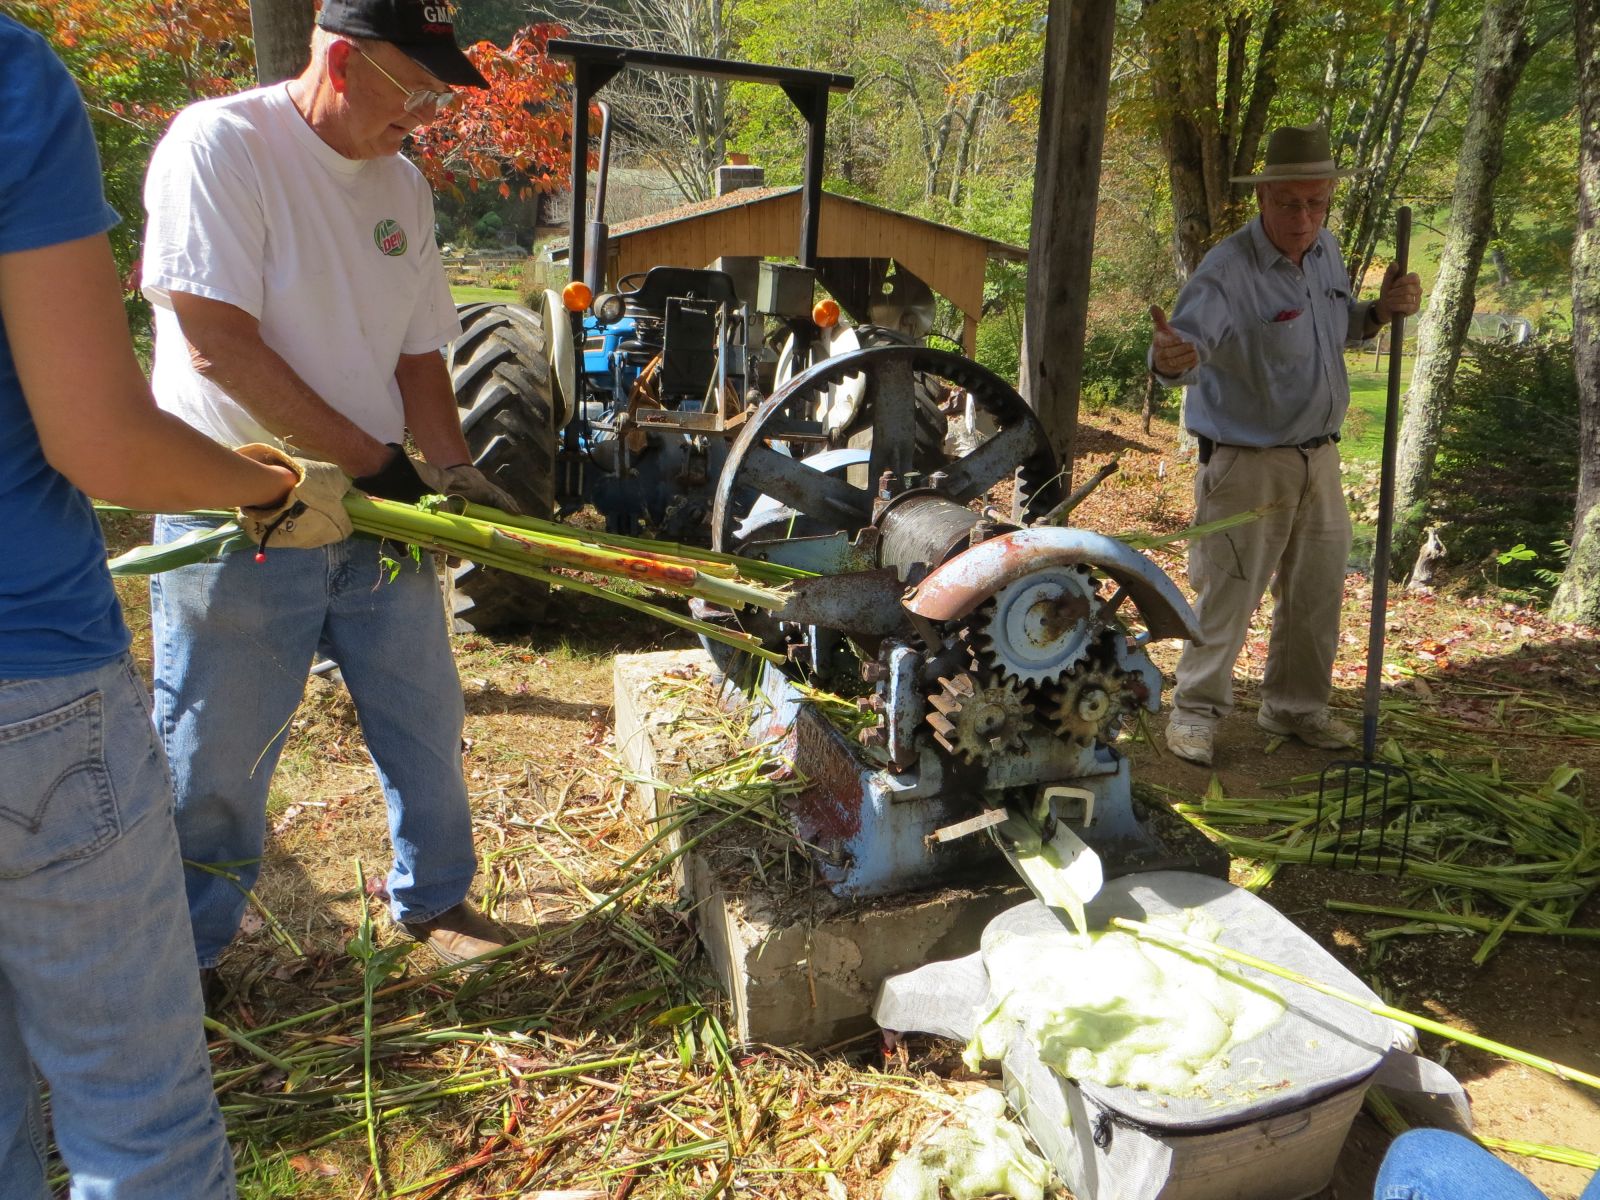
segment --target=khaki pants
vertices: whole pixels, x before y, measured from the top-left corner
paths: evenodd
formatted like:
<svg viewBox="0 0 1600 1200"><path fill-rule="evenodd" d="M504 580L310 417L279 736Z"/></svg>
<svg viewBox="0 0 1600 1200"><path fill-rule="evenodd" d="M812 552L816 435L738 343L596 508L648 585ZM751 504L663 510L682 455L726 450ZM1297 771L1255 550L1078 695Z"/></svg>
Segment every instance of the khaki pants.
<svg viewBox="0 0 1600 1200"><path fill-rule="evenodd" d="M1261 699L1263 711L1290 717L1310 715L1326 708L1339 633L1343 581L1351 543L1351 525L1340 479L1338 445L1331 442L1315 449L1217 447L1195 478L1195 523L1202 524L1245 511L1267 509L1257 520L1206 536L1190 545L1189 572L1203 645L1187 645L1179 661L1173 701L1175 719L1213 724L1233 708L1233 666L1244 643L1252 617L1270 583L1275 606Z"/></svg>

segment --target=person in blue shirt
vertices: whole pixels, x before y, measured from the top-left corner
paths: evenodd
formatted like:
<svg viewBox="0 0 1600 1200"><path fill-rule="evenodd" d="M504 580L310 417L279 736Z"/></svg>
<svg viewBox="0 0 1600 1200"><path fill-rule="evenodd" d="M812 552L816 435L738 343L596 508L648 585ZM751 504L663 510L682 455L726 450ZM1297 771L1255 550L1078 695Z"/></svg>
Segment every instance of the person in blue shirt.
<svg viewBox="0 0 1600 1200"><path fill-rule="evenodd" d="M1340 474L1338 435L1351 398L1342 351L1375 333L1395 314L1414 314L1420 302L1420 280L1391 268L1374 303L1355 301L1338 244L1324 224L1337 179L1356 172L1335 168L1324 128L1289 126L1271 133L1262 172L1233 180L1254 183L1259 216L1212 248L1181 291L1170 320L1156 307L1149 364L1159 383L1187 387L1183 418L1200 446L1195 484L1195 525L1254 511L1257 519L1195 540L1190 547L1189 570L1202 637L1186 646L1177 667L1166 745L1180 758L1205 766L1213 761L1215 727L1233 708L1233 668L1258 605L1270 585L1275 605L1257 723L1265 730L1329 750L1352 744L1355 731L1328 713L1351 525Z"/></svg>
<svg viewBox="0 0 1600 1200"><path fill-rule="evenodd" d="M261 462L218 445L155 406L132 349L106 231L118 218L105 202L90 126L74 83L40 36L0 14L0 706L0 1200L49 1200L39 1078L48 1086L54 1136L76 1200L216 1200L234 1195L233 1169L210 1074L166 761L151 721L148 696L128 655L129 639L111 583L100 529L87 494L132 507L162 510L249 505L246 517L300 514L302 467L278 455Z"/></svg>

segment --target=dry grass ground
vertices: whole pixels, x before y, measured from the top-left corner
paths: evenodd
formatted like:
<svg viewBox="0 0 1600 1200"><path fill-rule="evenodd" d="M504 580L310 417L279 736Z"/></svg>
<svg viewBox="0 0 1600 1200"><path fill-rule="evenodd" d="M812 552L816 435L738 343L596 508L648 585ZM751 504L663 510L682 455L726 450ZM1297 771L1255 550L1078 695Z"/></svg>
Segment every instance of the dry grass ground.
<svg viewBox="0 0 1600 1200"><path fill-rule="evenodd" d="M649 831L634 813L610 751L612 654L686 643L590 601L556 606L551 624L522 639L457 638L457 656L468 705L465 762L481 859L478 897L526 940L498 966L462 981L395 936L377 895L388 861L383 805L345 689L337 681L312 679L273 785L268 855L250 925L222 963L229 994L212 1050L246 1197L672 1197L874 1197L891 1161L923 1126L943 1120L949 1096L971 1086L947 1045L920 1038L887 1063L871 1038L812 1056L781 1047L730 1046L722 1030L723 1003ZM1493 600L1397 596L1391 623L1392 671L1419 709L1406 737L1431 740L1463 758L1498 754L1511 772L1600 765L1595 735L1558 735L1549 714L1600 712L1600 663L1594 640ZM1289 867L1263 893L1377 987L1414 1008L1589 1070L1600 1070L1600 943L1511 937L1484 968L1469 963L1478 939L1439 934L1367 941L1387 921L1328 913L1324 898L1400 900L1392 879ZM1178 530L1188 521L1190 473L1168 424L1145 436L1129 415L1100 414L1087 422L1080 476L1114 453L1122 468L1078 513L1089 528ZM1449 1064L1468 1081L1485 1132L1600 1151L1600 1096L1482 1055L1456 1052ZM1217 783L1230 795L1275 795L1327 757L1270 742L1251 723L1266 626L1247 647L1240 711L1223 729ZM1363 578L1351 576L1336 703L1353 714L1359 707L1366 607ZM1129 745L1136 779L1199 797L1212 780L1137 739ZM1334 1194L1358 1198L1385 1139L1364 1117ZM1553 1197L1576 1195L1582 1172L1516 1158ZM143 588L121 588L147 664ZM1181 554L1158 550L1160 563L1181 581ZM1600 926L1594 901L1578 923ZM137 530L119 524L112 537L127 543Z"/></svg>

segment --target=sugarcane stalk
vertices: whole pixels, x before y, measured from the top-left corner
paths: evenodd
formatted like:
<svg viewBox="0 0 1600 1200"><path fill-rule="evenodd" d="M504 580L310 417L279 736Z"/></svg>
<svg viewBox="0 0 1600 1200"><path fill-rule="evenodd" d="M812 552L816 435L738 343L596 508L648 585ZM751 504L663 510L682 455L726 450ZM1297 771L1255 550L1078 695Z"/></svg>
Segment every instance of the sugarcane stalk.
<svg viewBox="0 0 1600 1200"><path fill-rule="evenodd" d="M427 512L413 507L352 496L346 498L346 507L358 530L394 540L443 549L481 563L522 574L543 562L637 581L680 594L694 595L731 607L754 606L770 609L781 608L788 598L772 590L709 574L674 556L616 552L565 537L539 540L518 536L490 524L449 513Z"/></svg>
<svg viewBox="0 0 1600 1200"><path fill-rule="evenodd" d="M1474 1133L1473 1138L1486 1148L1590 1170L1600 1169L1600 1154L1579 1150L1574 1148L1513 1140Z"/></svg>
<svg viewBox="0 0 1600 1200"><path fill-rule="evenodd" d="M573 526L529 516L507 514L485 506L467 503L463 515L511 528L527 529L557 537L574 538L623 549L637 549L659 554L670 554L691 563L709 562L732 566L745 576L765 579L770 582L783 582L794 579L814 577L817 573L805 569L682 544L589 530L575 531Z"/></svg>
<svg viewBox="0 0 1600 1200"><path fill-rule="evenodd" d="M1373 905L1329 899L1323 903L1328 910L1390 917L1411 921L1453 926L1488 933L1495 928L1496 922L1488 918L1462 914ZM1549 927L1514 923L1505 930L1510 933L1593 939L1600 939L1600 928L1557 925Z"/></svg>
<svg viewBox="0 0 1600 1200"><path fill-rule="evenodd" d="M1126 918L1112 917L1109 924L1144 939L1199 952L1208 956L1222 958L1288 980L1383 1017L1551 1074L1563 1080L1600 1089L1600 1077L1430 1019L1365 998L1246 953L1173 930Z"/></svg>
<svg viewBox="0 0 1600 1200"><path fill-rule="evenodd" d="M374 1109L372 1066L374 966L370 956L374 950L371 915L366 896L364 869L358 859L356 865L358 891L361 898L361 915L358 938L367 954L362 960L362 1099L369 1158L378 1194L383 1195L386 1189L377 1143L377 1119Z"/></svg>

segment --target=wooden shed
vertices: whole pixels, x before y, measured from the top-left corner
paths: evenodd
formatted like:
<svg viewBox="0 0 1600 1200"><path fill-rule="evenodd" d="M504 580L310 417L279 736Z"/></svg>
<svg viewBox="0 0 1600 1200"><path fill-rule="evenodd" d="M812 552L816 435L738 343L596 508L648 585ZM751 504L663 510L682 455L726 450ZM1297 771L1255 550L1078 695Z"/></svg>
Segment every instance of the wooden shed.
<svg viewBox="0 0 1600 1200"><path fill-rule="evenodd" d="M660 265L704 268L720 257L783 258L797 255L801 225L801 189L797 187L746 187L724 195L615 225L609 231L608 281ZM974 353L988 259L1026 262L1025 249L922 218L911 216L860 200L823 191L819 227L819 258L893 258L964 314L962 342L967 355ZM557 262L566 258L564 240L551 251Z"/></svg>

